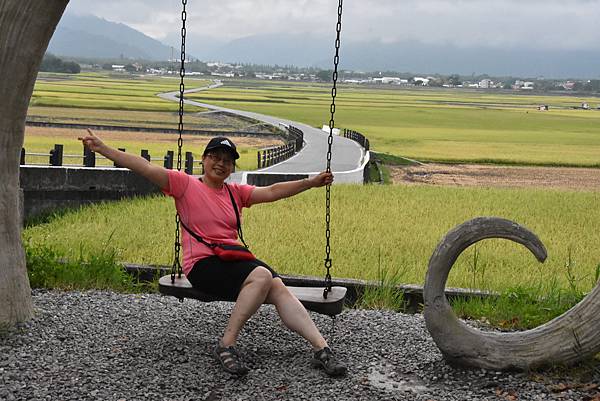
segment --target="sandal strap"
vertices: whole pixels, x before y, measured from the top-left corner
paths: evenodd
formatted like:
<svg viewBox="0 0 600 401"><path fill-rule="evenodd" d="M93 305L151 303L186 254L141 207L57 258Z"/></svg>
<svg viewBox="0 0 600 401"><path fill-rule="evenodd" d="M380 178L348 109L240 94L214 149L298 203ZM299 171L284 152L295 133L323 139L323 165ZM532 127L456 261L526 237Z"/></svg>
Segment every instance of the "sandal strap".
<svg viewBox="0 0 600 401"><path fill-rule="evenodd" d="M217 346L215 349L215 353L221 364L225 370L231 373L235 374L242 375L248 372L248 369L241 362L239 353L233 346L227 347Z"/></svg>
<svg viewBox="0 0 600 401"><path fill-rule="evenodd" d="M231 369L235 368L235 365L239 363L239 356L236 350L232 347L222 347L217 350L220 359L227 367Z"/></svg>

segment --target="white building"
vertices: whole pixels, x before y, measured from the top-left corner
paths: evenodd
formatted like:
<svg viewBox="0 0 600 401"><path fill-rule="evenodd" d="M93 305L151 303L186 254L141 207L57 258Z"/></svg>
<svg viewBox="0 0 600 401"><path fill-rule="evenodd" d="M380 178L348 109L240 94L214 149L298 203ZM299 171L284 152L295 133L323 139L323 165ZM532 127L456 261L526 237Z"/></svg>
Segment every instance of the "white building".
<svg viewBox="0 0 600 401"><path fill-rule="evenodd" d="M484 79L479 82L479 88L486 89L493 87L493 81L489 79Z"/></svg>
<svg viewBox="0 0 600 401"><path fill-rule="evenodd" d="M424 86L426 86L428 85L430 80L429 78L419 77L414 77L413 80L413 82L421 81L423 83L420 85Z"/></svg>

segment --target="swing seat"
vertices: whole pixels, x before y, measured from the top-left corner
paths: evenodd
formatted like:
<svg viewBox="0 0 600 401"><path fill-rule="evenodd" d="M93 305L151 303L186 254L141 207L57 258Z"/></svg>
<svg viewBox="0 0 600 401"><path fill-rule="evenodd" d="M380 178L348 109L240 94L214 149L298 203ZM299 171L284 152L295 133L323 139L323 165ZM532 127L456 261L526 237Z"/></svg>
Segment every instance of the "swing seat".
<svg viewBox="0 0 600 401"><path fill-rule="evenodd" d="M333 316L340 314L343 308L347 288L338 286L332 287L332 291L328 293L327 300L323 296L324 287L286 287L294 294L307 309L322 314ZM173 296L177 298L181 301L186 298L196 299L205 302L222 301L235 302L235 299L227 299L224 297L218 297L210 294L204 293L192 287L191 283L183 275L180 279L176 276L174 284L171 279L171 275L165 275L159 279L159 292L165 295Z"/></svg>

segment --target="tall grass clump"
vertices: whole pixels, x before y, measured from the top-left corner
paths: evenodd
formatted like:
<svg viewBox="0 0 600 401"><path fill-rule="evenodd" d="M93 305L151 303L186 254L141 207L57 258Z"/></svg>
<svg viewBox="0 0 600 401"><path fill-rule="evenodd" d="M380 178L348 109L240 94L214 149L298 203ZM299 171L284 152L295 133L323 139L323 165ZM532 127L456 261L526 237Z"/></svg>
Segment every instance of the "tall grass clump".
<svg viewBox="0 0 600 401"><path fill-rule="evenodd" d="M403 282L404 276L403 271L399 270L392 271L382 267L381 258L381 247L379 252L377 276L377 280L370 285L366 286L363 292L359 297L355 305L357 308L370 309L383 309L397 311L404 311L406 306L405 300L401 291L399 291L399 287Z"/></svg>
<svg viewBox="0 0 600 401"><path fill-rule="evenodd" d="M117 261L117 254L113 249L107 248L99 253L86 254L80 249L79 257L73 260L66 259L64 253L45 245L34 245L30 243L25 243L26 262L31 288L39 288L69 290L86 290L90 289L111 290L123 292L138 292L150 288L135 282L132 278Z"/></svg>
<svg viewBox="0 0 600 401"><path fill-rule="evenodd" d="M537 285L514 285L504 290L496 297L470 299L460 298L452 301L453 308L459 317L475 319L492 326L508 330L520 330L534 328L566 312L582 300L587 294L581 287L590 288L584 281L588 279L589 274L578 278L574 271L575 263L570 249L564 267L564 274L568 286L561 285L557 276L548 281L542 281ZM597 264L591 280L591 287L596 286L600 277L600 264Z"/></svg>

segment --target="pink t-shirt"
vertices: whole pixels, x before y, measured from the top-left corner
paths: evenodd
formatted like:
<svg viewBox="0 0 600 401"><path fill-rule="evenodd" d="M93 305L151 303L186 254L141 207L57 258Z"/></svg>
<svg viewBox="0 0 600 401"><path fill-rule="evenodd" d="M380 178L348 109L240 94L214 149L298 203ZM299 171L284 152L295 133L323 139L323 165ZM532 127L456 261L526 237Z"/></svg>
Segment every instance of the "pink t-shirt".
<svg viewBox="0 0 600 401"><path fill-rule="evenodd" d="M168 170L168 177L169 181L168 187L161 190L166 194L175 198L175 204L181 220L186 226L209 243L239 244L237 237L237 224L236 217L227 188L215 189L209 187L197 178L176 170ZM181 242L183 250L183 272L187 275L198 260L214 255L214 253L210 248L194 239L186 230L181 227ZM241 215L241 208L250 207L249 202L254 186L231 183L229 186Z"/></svg>

